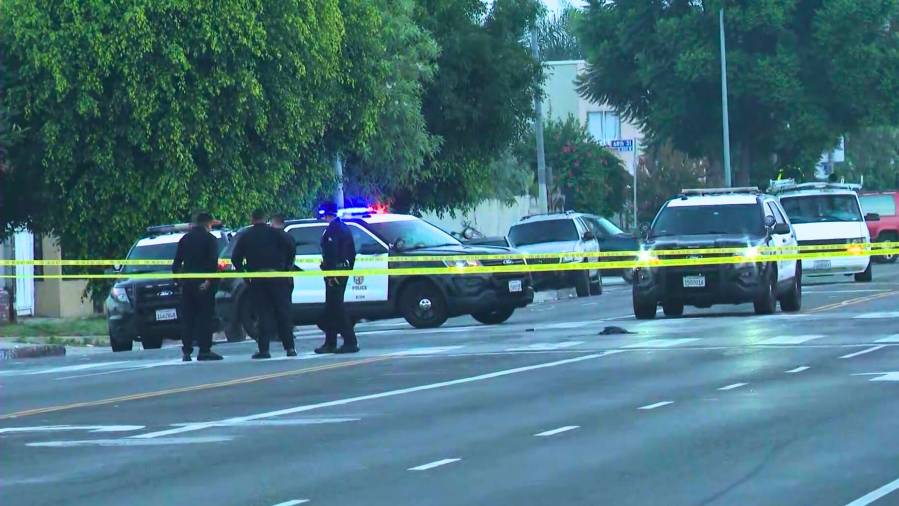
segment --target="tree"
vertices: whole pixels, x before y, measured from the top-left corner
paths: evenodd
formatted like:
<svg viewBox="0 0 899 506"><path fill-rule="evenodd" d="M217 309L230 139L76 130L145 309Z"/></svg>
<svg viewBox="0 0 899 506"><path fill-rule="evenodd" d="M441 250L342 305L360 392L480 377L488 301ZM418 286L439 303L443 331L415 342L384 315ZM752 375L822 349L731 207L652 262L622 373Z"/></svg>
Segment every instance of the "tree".
<svg viewBox="0 0 899 506"><path fill-rule="evenodd" d="M574 32L574 24L581 11L577 8L564 2L560 4L561 9L557 12L549 12L538 22L538 45L541 61L581 60L585 58L580 42Z"/></svg>
<svg viewBox="0 0 899 506"><path fill-rule="evenodd" d="M846 163L834 173L839 177L845 177L848 182L857 182L864 178L864 190L894 190L899 189L899 171L897 167L899 163L899 128L893 127L881 127L864 129L856 133L847 135L845 141Z"/></svg>
<svg viewBox="0 0 899 506"><path fill-rule="evenodd" d="M485 188L492 188L492 170L494 163L522 135L533 116L534 83L543 83L543 69L523 41L543 8L537 0L495 0L489 12L482 0L418 0L417 19L419 24L430 32L440 47L437 76L426 86L422 108L428 131L442 139L440 151L426 160L413 185L399 190L394 195L394 208L400 210L426 209L441 212L470 208L482 200Z"/></svg>
<svg viewBox="0 0 899 506"><path fill-rule="evenodd" d="M638 219L640 223L651 222L666 201L674 197L683 189L704 187L707 175L708 165L707 161L702 159L692 159L672 148L671 144L657 145L650 144L645 149L644 154L638 158L638 192L637 196L638 206Z"/></svg>
<svg viewBox="0 0 899 506"><path fill-rule="evenodd" d="M341 89L357 76L347 61L344 19L336 3L325 0L261 0L250 3L232 0L212 2L128 0L117 2L88 1L72 3L8 0L0 4L0 50L16 73L10 78L6 104L21 113L14 119L30 130L9 156L24 179L33 182L40 204L28 210L37 230L58 236L64 252L79 258L120 258L146 225L183 220L193 208L204 207L229 222L242 222L251 208L263 205L285 206L283 199L313 195L331 178L329 169L303 150L320 144L323 133L339 123L345 100ZM363 124L361 134L346 138L363 139L372 126L376 99L350 105ZM374 20L353 20L374 12L370 9L348 16L354 28L379 26Z"/></svg>
<svg viewBox="0 0 899 506"><path fill-rule="evenodd" d="M735 184L763 184L784 168L786 177L800 168L814 166L823 151L836 145L840 134L867 124L879 124L899 119L899 81L881 77L896 74L899 64L899 39L895 35L899 12L897 0L784 0L780 2L724 2L725 12L730 128L734 156ZM670 141L674 148L696 158L707 157L714 164L713 176L720 180L722 154L718 12L722 1L703 2L639 0L613 2L591 0L575 29L588 55L588 72L579 80L579 91L590 100L609 103L653 138Z"/></svg>

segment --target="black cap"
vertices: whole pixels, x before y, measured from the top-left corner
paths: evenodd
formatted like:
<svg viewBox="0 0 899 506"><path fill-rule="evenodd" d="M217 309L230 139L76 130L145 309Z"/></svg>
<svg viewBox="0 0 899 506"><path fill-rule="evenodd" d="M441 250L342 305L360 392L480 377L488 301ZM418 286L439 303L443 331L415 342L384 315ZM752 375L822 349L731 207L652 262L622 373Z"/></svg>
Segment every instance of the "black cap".
<svg viewBox="0 0 899 506"><path fill-rule="evenodd" d="M322 204L319 208L319 214L323 215L338 216L338 206L333 202L327 202Z"/></svg>

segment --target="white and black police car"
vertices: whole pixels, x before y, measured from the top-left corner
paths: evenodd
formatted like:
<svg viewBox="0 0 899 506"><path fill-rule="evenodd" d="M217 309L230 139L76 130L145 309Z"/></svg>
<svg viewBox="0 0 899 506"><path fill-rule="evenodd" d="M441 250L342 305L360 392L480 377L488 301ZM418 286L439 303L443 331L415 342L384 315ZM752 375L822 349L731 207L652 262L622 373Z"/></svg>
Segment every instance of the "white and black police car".
<svg viewBox="0 0 899 506"><path fill-rule="evenodd" d="M123 278L114 284L105 302L109 337L112 351L127 351L132 349L134 341L140 341L144 349L156 349L161 347L164 339L179 339L181 334L180 320L181 294L177 281L170 278L149 279L128 277L135 274L171 272L171 262L175 255L179 241L190 229L191 224L174 224L149 227L144 234L132 247L127 255L126 260L166 260L168 264L158 265L126 265L108 270L107 274L119 274ZM224 251L232 236L231 232L222 226L220 222L214 222L212 233L216 238L220 251ZM245 339L241 329L225 328L217 317L214 323L214 332L225 331L230 342ZM219 268L224 269L226 264L220 261Z"/></svg>
<svg viewBox="0 0 899 506"><path fill-rule="evenodd" d="M534 290L530 275L526 272L505 273L393 275L355 275L348 282L345 300L348 313L354 322L402 317L415 328L438 328L450 317L469 315L483 324L499 324L509 319L517 308L522 308L533 302ZM354 270L426 267L451 267L521 265L525 260L518 259L388 262L389 257L488 255L509 255L517 252L507 247L465 244L442 230L414 216L388 213L382 209L365 207L341 209L338 214L352 232L357 254ZM240 279L224 279L220 287L216 302L217 315L232 332L240 325L253 338L256 333L255 317L244 295L245 283ZM317 276L299 276L294 278L292 313L294 326L317 325L324 309L325 293L323 279ZM304 271L317 271L321 268L315 260L321 258L320 240L328 224L321 219L287 220L285 230L296 241L297 269ZM235 241L221 255L228 261Z"/></svg>
<svg viewBox="0 0 899 506"><path fill-rule="evenodd" d="M687 305L705 309L718 304L753 303L756 314L773 314L780 300L781 309L788 312L800 311L802 264L796 260L762 261L769 252L759 250L763 246L783 248L784 253L798 253L796 233L777 198L761 192L756 188L710 189L683 190L680 196L665 203L649 228L634 276L633 289L633 308L637 319L653 319L660 304L666 316L680 316ZM740 256L741 262L715 265L658 266L658 260L693 259L717 256ZM739 249L737 253L713 254L685 254L665 255L656 251L716 248Z"/></svg>

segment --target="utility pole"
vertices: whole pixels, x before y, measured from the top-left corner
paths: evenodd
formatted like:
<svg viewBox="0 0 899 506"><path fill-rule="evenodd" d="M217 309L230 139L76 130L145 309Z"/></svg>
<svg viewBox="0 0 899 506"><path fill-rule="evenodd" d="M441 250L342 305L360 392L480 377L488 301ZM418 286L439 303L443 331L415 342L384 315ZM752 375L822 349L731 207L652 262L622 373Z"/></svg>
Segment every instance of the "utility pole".
<svg viewBox="0 0 899 506"><path fill-rule="evenodd" d="M536 81L534 87L535 121L536 147L537 155L539 196L538 194L538 205L540 213L547 213L549 209L548 192L548 188L551 184L551 180L547 172L545 160L543 129L542 106L539 87ZM538 42L538 35L536 26L531 29L531 44L534 57L540 62Z"/></svg>
<svg viewBox="0 0 899 506"><path fill-rule="evenodd" d="M335 204L340 208L344 208L344 187L343 178L342 163L339 154L337 154L334 159L333 166L334 173L338 182L334 197Z"/></svg>
<svg viewBox="0 0 899 506"><path fill-rule="evenodd" d="M722 98L723 126L723 144L724 164L725 186L732 187L732 179L730 155L729 124L728 113L727 90L726 56L725 45L724 18L724 8L722 7L719 13L720 41L721 60Z"/></svg>

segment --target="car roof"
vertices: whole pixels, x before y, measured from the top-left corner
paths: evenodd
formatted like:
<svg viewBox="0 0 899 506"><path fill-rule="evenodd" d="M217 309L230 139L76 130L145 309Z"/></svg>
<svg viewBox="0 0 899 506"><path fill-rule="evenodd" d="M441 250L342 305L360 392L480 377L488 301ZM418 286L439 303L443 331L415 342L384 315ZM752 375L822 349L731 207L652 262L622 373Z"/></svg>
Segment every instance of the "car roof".
<svg viewBox="0 0 899 506"><path fill-rule="evenodd" d="M178 243L185 234L186 236L186 232L177 232L173 233L169 233L156 236L145 237L138 240L136 244L138 246L145 246ZM229 231L225 230L213 230L211 233L217 238L221 238Z"/></svg>
<svg viewBox="0 0 899 506"><path fill-rule="evenodd" d="M824 195L858 195L855 191L847 189L804 189L802 190L798 190L786 191L778 195L778 198Z"/></svg>
<svg viewBox="0 0 899 506"><path fill-rule="evenodd" d="M512 226L535 222L550 221L572 220L573 218L584 216L582 213L568 212L566 213L560 213L540 214L524 216Z"/></svg>
<svg viewBox="0 0 899 506"><path fill-rule="evenodd" d="M764 197L764 194L724 194L720 195L685 196L673 199L668 202L667 206L670 207L711 206L728 205L757 205L759 197Z"/></svg>

